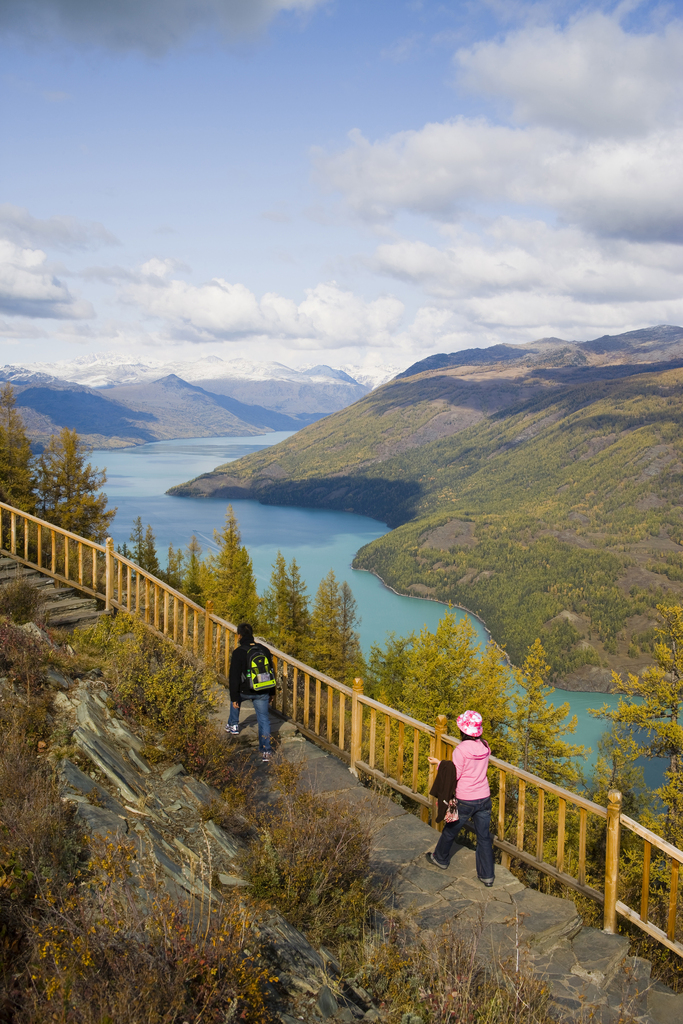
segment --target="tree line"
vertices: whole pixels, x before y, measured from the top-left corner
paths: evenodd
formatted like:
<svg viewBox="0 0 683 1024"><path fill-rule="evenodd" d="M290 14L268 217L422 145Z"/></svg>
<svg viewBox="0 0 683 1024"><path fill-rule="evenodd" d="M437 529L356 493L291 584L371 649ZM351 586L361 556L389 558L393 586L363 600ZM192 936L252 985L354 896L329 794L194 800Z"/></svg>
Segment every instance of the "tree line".
<svg viewBox="0 0 683 1024"><path fill-rule="evenodd" d="M228 506L223 529L213 531L217 550L204 553L194 534L185 549L169 545L166 569L160 565L153 528L150 524L144 527L140 516L136 519L128 542L118 547L119 552L200 604L212 601L214 612L231 622L249 621L256 631L277 648L335 678L347 682L364 673L365 664L361 650L358 628L357 604L347 581L339 582L332 568L321 581L312 604L299 567L294 558L288 565L280 550L273 565L269 585L262 597L258 594L251 556L242 541L239 526L232 506Z"/></svg>
<svg viewBox="0 0 683 1024"><path fill-rule="evenodd" d="M21 415L16 408L16 399L11 384L5 383L0 390L0 499L24 511L38 516L64 529L102 542L117 509L107 509L107 496L100 490L106 481L106 472L93 467L87 461L87 446L74 430L65 428L58 434L51 436L40 455L32 453Z"/></svg>

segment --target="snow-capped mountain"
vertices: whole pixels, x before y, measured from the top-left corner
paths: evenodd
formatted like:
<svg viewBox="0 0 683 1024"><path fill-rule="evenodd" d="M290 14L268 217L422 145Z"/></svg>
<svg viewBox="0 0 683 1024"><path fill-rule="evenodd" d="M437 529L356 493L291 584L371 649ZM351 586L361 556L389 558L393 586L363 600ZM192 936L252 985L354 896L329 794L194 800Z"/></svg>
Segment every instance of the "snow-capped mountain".
<svg viewBox="0 0 683 1024"><path fill-rule="evenodd" d="M361 397L374 387L396 375L400 368L387 366L367 369L349 366L335 368L321 364L297 370L278 362L251 361L244 359L225 360L217 356L207 356L192 360L128 362L115 352L80 357L70 361L34 363L23 367L5 366L2 378L36 382L52 379L74 382L91 388L102 389L149 383L172 375L216 394L227 396L248 405L257 405L288 415L329 413L345 407Z"/></svg>

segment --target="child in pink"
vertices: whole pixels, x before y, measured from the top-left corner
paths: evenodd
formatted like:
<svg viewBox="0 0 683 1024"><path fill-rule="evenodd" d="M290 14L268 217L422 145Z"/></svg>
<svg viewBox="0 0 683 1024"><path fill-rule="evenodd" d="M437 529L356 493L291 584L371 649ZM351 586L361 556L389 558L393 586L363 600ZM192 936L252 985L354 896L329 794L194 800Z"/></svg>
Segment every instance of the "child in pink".
<svg viewBox="0 0 683 1024"><path fill-rule="evenodd" d="M492 886L494 881L493 843L490 833L491 803L487 771L491 751L489 745L482 737L483 725L481 714L468 710L458 717L457 722L461 735L461 743L454 749L453 758L457 775L456 794L459 820L445 824L434 852L427 855L429 862L445 870L449 865L451 848L462 826L471 820L477 837L476 854L476 867L479 880L486 886ZM438 759L430 758L431 763L438 763Z"/></svg>

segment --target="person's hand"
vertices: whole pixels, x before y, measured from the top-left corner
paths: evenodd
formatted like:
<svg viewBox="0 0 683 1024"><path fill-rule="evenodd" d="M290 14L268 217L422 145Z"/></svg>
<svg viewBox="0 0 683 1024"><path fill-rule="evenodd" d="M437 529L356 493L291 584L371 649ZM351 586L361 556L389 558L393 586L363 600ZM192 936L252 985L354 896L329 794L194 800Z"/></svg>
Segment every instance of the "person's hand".
<svg viewBox="0 0 683 1024"><path fill-rule="evenodd" d="M232 702L232 707L234 708L238 708L240 707L239 702Z"/></svg>
<svg viewBox="0 0 683 1024"><path fill-rule="evenodd" d="M431 764L435 764L436 765L440 764L440 759L435 757L429 756L427 761Z"/></svg>

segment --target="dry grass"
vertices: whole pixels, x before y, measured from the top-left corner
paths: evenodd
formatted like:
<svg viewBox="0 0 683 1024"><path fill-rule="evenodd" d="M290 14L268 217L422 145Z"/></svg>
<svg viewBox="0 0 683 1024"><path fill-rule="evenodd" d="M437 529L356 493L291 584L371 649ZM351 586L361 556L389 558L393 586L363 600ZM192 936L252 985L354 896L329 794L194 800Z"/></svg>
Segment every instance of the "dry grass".
<svg viewBox="0 0 683 1024"><path fill-rule="evenodd" d="M375 1002L386 1012L388 1024L532 1024L552 1024L554 1019L549 1012L550 993L546 986L513 965L483 963L477 955L478 935L460 936L451 931L436 935L430 932L420 936L395 928L387 939L370 938L363 944L364 961L356 972L357 982L371 994Z"/></svg>
<svg viewBox="0 0 683 1024"><path fill-rule="evenodd" d="M307 934L313 944L323 944L337 950L346 942L358 940L361 936L370 910L381 903L381 893L370 878L369 869L371 834L369 823L363 821L342 802L302 790L298 786L301 765L277 758L271 763L279 798L255 819L258 834L244 858L242 868L252 885L254 894L276 905L288 920Z"/></svg>
<svg viewBox="0 0 683 1024"><path fill-rule="evenodd" d="M22 624L37 618L42 620L42 610L44 603L44 598L40 589L27 579L17 573L16 578L0 586L0 616L8 617L17 624Z"/></svg>

